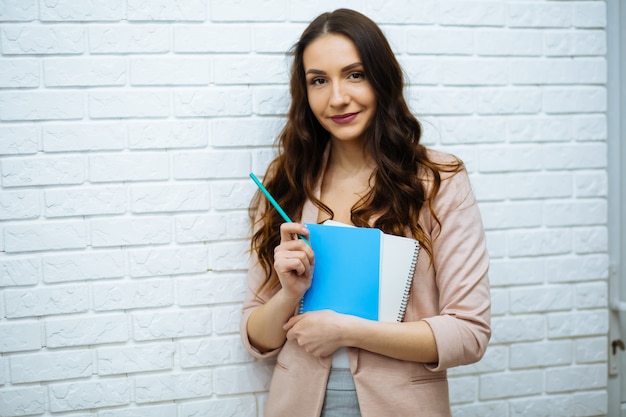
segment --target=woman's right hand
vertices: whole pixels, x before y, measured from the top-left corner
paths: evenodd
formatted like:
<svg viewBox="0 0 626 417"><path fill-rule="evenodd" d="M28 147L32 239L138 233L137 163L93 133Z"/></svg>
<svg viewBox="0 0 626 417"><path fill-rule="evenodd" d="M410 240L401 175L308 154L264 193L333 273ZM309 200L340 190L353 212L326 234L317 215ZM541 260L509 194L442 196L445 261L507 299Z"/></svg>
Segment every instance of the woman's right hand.
<svg viewBox="0 0 626 417"><path fill-rule="evenodd" d="M309 230L303 225L299 223L283 223L280 228L281 242L275 249L274 254L274 268L278 276L283 291L289 298L300 299L304 294L311 284L313 274L314 256L312 249L304 240L298 238L298 234L303 236L309 240Z"/></svg>

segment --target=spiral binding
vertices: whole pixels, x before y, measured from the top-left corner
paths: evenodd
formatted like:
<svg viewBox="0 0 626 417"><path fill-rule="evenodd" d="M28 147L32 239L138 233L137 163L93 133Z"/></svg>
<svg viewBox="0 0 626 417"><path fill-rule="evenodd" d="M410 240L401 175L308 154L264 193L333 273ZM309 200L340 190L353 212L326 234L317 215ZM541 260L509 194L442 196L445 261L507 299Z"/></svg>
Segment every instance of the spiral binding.
<svg viewBox="0 0 626 417"><path fill-rule="evenodd" d="M416 241L415 249L411 263L410 271L407 280L400 308L397 319L398 322L403 322L404 318L408 305L413 279L414 274L418 259L419 253L419 243L420 242Z"/></svg>

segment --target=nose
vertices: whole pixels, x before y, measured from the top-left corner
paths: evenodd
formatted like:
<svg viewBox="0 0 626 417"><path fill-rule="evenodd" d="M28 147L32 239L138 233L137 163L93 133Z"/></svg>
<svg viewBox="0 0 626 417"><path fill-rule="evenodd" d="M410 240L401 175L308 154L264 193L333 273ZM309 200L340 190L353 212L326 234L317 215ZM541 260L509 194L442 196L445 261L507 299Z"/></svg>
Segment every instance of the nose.
<svg viewBox="0 0 626 417"><path fill-rule="evenodd" d="M334 82L332 85L332 90L329 104L332 107L340 107L345 105L350 101L349 95L343 86L341 82Z"/></svg>

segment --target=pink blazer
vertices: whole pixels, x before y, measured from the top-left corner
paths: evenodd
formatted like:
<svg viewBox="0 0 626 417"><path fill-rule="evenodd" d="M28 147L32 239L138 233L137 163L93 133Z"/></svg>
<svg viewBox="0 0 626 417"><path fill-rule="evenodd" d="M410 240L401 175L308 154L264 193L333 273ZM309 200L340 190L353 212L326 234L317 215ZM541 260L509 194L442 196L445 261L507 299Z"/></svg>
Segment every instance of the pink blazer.
<svg viewBox="0 0 626 417"><path fill-rule="evenodd" d="M432 240L432 260L425 250L420 250L405 321L425 320L431 327L437 343L439 362L430 364L401 361L355 348L349 348L350 369L354 377L362 417L432 416L437 417L451 417L446 369L475 362L484 355L490 336L490 295L488 277L489 263L481 217L465 170L443 181L433 207L440 221L439 225L426 207L420 214L420 223ZM248 274L248 287L241 320L241 333L243 345L256 358L263 359L277 356L265 412L265 417L318 417L321 413L331 361L331 357L318 359L308 354L293 341L287 341L281 348L262 354L251 346L247 334L247 321L254 309L268 300L275 293L264 293L256 298L254 294L265 278L254 253ZM319 210L309 201L304 204L301 222L316 223ZM450 156L430 150L431 157L436 160L446 160Z"/></svg>

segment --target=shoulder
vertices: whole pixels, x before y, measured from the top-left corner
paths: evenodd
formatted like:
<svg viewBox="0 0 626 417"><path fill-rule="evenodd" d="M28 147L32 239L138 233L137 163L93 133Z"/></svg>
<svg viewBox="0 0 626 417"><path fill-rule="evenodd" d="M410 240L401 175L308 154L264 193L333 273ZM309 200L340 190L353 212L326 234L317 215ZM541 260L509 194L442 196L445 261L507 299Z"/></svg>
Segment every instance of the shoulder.
<svg viewBox="0 0 626 417"><path fill-rule="evenodd" d="M426 177L424 178L430 191L435 191L433 198L434 206L447 207L459 207L464 206L469 203L474 203L474 198L468 174L462 160L453 154L431 149L427 149L427 156L431 166L430 169L425 169ZM439 174L440 181L438 187L433 188L434 183L434 170Z"/></svg>

